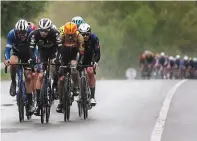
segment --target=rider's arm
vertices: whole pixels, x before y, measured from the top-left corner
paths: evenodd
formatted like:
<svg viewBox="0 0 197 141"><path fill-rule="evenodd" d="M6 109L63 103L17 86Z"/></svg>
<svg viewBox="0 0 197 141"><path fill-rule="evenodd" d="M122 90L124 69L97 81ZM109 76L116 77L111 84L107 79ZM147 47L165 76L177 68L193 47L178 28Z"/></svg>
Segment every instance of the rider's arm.
<svg viewBox="0 0 197 141"><path fill-rule="evenodd" d="M79 50L79 60L78 60L81 64L83 62L84 56L84 49L85 51L84 44L84 40L82 35L80 34L78 34L78 38Z"/></svg>
<svg viewBox="0 0 197 141"><path fill-rule="evenodd" d="M32 31L28 37L29 44L30 50L31 59L36 60L36 53L35 55L36 49L36 42L35 31L33 31L33 33Z"/></svg>
<svg viewBox="0 0 197 141"><path fill-rule="evenodd" d="M96 36L96 42L94 51L95 55L94 61L98 63L100 59L101 54L100 51L100 45L99 40Z"/></svg>
<svg viewBox="0 0 197 141"><path fill-rule="evenodd" d="M15 35L13 34L15 34L14 31L15 30L11 30L8 34L7 39L5 51L4 55L5 53L5 60L9 60L10 58L10 54L13 44L13 40Z"/></svg>

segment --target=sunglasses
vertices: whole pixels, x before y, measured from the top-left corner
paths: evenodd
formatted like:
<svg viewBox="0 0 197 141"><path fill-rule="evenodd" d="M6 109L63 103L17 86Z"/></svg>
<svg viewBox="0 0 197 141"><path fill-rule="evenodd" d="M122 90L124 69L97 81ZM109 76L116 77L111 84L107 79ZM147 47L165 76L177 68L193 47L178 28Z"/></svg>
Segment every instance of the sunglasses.
<svg viewBox="0 0 197 141"><path fill-rule="evenodd" d="M91 34L89 33L81 33L82 36L89 36Z"/></svg>
<svg viewBox="0 0 197 141"><path fill-rule="evenodd" d="M49 29L40 29L39 31L43 33L47 33L51 30Z"/></svg>
<svg viewBox="0 0 197 141"><path fill-rule="evenodd" d="M18 33L18 35L23 36L28 32L25 30L20 30L22 31L17 31Z"/></svg>

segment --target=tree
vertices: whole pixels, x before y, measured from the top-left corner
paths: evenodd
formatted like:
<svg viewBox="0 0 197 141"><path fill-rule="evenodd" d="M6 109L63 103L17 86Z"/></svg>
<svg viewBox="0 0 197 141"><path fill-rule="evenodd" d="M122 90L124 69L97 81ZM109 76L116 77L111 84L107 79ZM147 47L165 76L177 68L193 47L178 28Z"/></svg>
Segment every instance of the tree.
<svg viewBox="0 0 197 141"><path fill-rule="evenodd" d="M1 21L2 25L1 36L7 36L7 34L11 28L13 28L15 24L20 18L25 18L23 19L29 20L33 17L37 16L39 13L40 12L44 10L44 7L46 3L46 2L27 1L26 1L2 1L1 4Z"/></svg>

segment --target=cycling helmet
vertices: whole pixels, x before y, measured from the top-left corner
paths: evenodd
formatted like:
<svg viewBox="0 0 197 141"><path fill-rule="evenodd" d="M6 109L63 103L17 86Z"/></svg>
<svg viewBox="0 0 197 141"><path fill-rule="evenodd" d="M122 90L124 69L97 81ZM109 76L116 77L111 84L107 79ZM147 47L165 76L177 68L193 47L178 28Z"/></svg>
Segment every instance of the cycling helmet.
<svg viewBox="0 0 197 141"><path fill-rule="evenodd" d="M174 58L175 57L171 56L169 58L170 61L174 60Z"/></svg>
<svg viewBox="0 0 197 141"><path fill-rule="evenodd" d="M193 59L194 62L197 62L197 58L195 56Z"/></svg>
<svg viewBox="0 0 197 141"><path fill-rule="evenodd" d="M28 26L29 26L31 30L35 30L36 28L35 24L31 23L33 22L28 22Z"/></svg>
<svg viewBox="0 0 197 141"><path fill-rule="evenodd" d="M184 56L184 60L188 60L188 56Z"/></svg>
<svg viewBox="0 0 197 141"><path fill-rule="evenodd" d="M73 17L71 21L72 22L74 22L77 26L77 27L81 26L79 25L85 22L84 21L82 17L78 16L74 17Z"/></svg>
<svg viewBox="0 0 197 141"><path fill-rule="evenodd" d="M47 18L42 18L39 22L39 28L42 29L50 29L52 26L53 25L51 20Z"/></svg>
<svg viewBox="0 0 197 141"><path fill-rule="evenodd" d="M64 33L64 26L61 26L58 30L62 36Z"/></svg>
<svg viewBox="0 0 197 141"><path fill-rule="evenodd" d="M76 24L72 22L69 22L65 24L64 27L64 33L67 34L75 34L77 30L77 25Z"/></svg>
<svg viewBox="0 0 197 141"><path fill-rule="evenodd" d="M176 55L176 59L180 59L180 55Z"/></svg>
<svg viewBox="0 0 197 141"><path fill-rule="evenodd" d="M16 23L15 28L17 31L28 31L29 25L28 27L28 22L26 20L22 19L20 20Z"/></svg>
<svg viewBox="0 0 197 141"><path fill-rule="evenodd" d="M166 53L162 52L161 51L160 56L164 57L162 56L165 56L165 54Z"/></svg>
<svg viewBox="0 0 197 141"><path fill-rule="evenodd" d="M91 32L91 28L89 24L85 23L83 23L79 26L78 31L81 33L90 33Z"/></svg>

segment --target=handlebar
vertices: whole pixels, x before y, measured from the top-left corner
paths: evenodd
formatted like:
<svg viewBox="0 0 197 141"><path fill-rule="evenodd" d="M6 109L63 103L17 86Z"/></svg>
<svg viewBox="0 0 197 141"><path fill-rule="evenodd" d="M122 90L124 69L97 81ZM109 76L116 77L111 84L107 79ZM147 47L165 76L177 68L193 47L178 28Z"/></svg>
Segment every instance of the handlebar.
<svg viewBox="0 0 197 141"><path fill-rule="evenodd" d="M76 67L71 67L71 64L63 66L60 66L60 68L74 68ZM77 65L77 67L85 67L83 68L89 67L93 67L93 65Z"/></svg>
<svg viewBox="0 0 197 141"><path fill-rule="evenodd" d="M15 64L8 64L11 65L29 65L29 63L17 63ZM5 71L4 69L5 73L7 73L7 70L8 66L5 66Z"/></svg>

